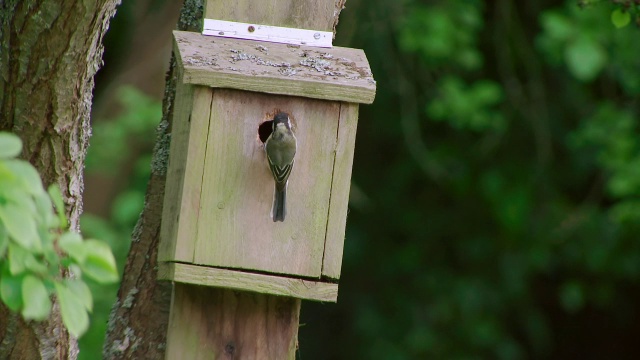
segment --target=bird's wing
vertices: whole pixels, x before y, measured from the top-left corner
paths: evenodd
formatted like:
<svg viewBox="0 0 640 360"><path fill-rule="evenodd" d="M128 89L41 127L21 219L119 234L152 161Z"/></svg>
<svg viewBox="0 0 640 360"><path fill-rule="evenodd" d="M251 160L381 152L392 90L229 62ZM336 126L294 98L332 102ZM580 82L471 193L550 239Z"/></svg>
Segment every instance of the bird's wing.
<svg viewBox="0 0 640 360"><path fill-rule="evenodd" d="M291 172L292 167L294 162L289 163L282 166L279 166L273 163L271 157L267 156L270 168L274 176L276 182L281 184L285 184Z"/></svg>

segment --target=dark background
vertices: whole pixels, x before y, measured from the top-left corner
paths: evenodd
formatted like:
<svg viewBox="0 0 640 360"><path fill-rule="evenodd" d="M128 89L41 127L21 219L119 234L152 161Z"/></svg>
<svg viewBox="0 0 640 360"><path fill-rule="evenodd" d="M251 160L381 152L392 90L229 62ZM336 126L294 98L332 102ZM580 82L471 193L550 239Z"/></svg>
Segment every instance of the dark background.
<svg viewBox="0 0 640 360"><path fill-rule="evenodd" d="M640 143L638 123L640 84L639 28L633 24L618 30L611 22L612 1L592 1L584 8L578 1L348 0L340 18L335 45L365 49L378 85L374 105L361 105L340 291L338 304L302 303L299 358L307 359L640 359L637 336L640 332L640 241ZM170 31L175 27L181 2L164 0L128 0L119 7L106 40L105 65L97 77L93 116L94 134L87 159L86 212L82 221L84 233L111 242L122 269L132 228L141 210L163 92L171 45ZM98 359L108 312L115 295L115 287L99 288L90 332L81 339L82 358Z"/></svg>

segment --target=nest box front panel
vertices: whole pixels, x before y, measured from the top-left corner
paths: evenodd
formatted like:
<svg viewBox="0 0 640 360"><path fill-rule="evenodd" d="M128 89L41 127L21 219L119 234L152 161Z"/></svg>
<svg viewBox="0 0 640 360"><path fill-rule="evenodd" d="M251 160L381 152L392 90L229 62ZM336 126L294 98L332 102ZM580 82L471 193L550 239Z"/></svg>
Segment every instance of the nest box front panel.
<svg viewBox="0 0 640 360"><path fill-rule="evenodd" d="M313 277L321 276L336 150L341 103L288 96L271 95L226 89L211 89L212 97L198 215L196 242L194 250L194 263L211 266L244 269ZM287 192L287 214L284 222L274 222L271 216L275 183L268 167L264 145L257 134L260 123L272 119L277 110L289 113L298 143L294 166L290 176Z"/></svg>

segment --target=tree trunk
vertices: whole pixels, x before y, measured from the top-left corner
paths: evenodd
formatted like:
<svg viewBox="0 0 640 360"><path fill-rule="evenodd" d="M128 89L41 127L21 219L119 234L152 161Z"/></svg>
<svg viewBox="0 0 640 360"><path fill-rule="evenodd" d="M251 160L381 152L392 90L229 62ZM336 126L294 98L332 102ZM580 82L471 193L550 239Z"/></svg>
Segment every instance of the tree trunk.
<svg viewBox="0 0 640 360"><path fill-rule="evenodd" d="M152 173L147 191L144 209L132 235L132 243L117 301L111 312L103 354L104 359L121 359L142 358L163 359L166 346L166 334L168 325L171 290L171 284L164 282L157 282L157 249L159 238L166 172L167 167L176 76L173 58L166 79L165 97L163 103L163 117L158 127L157 140L151 164ZM200 31L203 11L203 0L185 0L178 26L179 30ZM346 0L335 0L335 9L328 25L335 30L340 12Z"/></svg>
<svg viewBox="0 0 640 360"><path fill-rule="evenodd" d="M22 157L30 161L39 171L45 185L56 183L60 186L67 207L66 211L72 229L79 230L79 217L82 211L83 169L90 131L89 119L95 74L102 63L102 40L119 0L100 0L85 2L66 0L5 0L0 3L0 130L15 132L24 142ZM57 303L55 301L50 318L42 323L26 322L0 304L0 359L75 359L78 353L77 342L64 328Z"/></svg>
<svg viewBox="0 0 640 360"><path fill-rule="evenodd" d="M103 359L164 359L171 292L171 283L157 281L157 254L170 140L170 125L173 114L173 101L175 94L176 74L174 70L176 60L172 57L166 80L162 119L157 129L157 138L151 165L151 175L148 186L143 211L133 232L131 246L117 298L110 315L103 351ZM203 0L185 0L178 23L178 30L199 31L203 8Z"/></svg>

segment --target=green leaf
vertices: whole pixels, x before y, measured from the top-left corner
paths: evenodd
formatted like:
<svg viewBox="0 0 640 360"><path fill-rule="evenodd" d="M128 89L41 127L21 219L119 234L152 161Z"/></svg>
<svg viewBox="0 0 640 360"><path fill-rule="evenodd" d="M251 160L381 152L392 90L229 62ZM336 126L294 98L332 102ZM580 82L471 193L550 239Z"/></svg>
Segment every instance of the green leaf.
<svg viewBox="0 0 640 360"><path fill-rule="evenodd" d="M29 256L29 252L18 245L14 243L9 243L8 248L8 254L7 258L9 267L9 271L12 275L16 275L23 272L27 269L27 257Z"/></svg>
<svg viewBox="0 0 640 360"><path fill-rule="evenodd" d="M84 242L87 253L87 256L84 263L81 266L83 272L92 279L100 283L104 284L117 282L119 278L116 267L115 259L109 246L102 242L95 240L87 240Z"/></svg>
<svg viewBox="0 0 640 360"><path fill-rule="evenodd" d="M48 187L48 192L55 206L61 226L62 228L66 228L68 224L67 219L65 213L65 208L62 194L58 186L54 184Z"/></svg>
<svg viewBox="0 0 640 360"><path fill-rule="evenodd" d="M0 297L10 310L16 312L20 310L23 305L23 301L21 289L24 275L13 276L7 271L3 271L2 277L0 280Z"/></svg>
<svg viewBox="0 0 640 360"><path fill-rule="evenodd" d="M23 280L22 285L22 297L24 300L24 306L22 310L22 315L25 319L42 320L47 318L51 310L52 305L49 296L49 294L43 282L39 279L28 274Z"/></svg>
<svg viewBox="0 0 640 360"><path fill-rule="evenodd" d="M79 337L87 330L89 323L88 315L82 300L76 297L72 291L63 283L56 282L54 285L58 297L61 313L64 324L72 335Z"/></svg>
<svg viewBox="0 0 640 360"><path fill-rule="evenodd" d="M35 168L27 161L15 159L16 160L9 160L5 161L5 165L11 172L15 174L24 188L27 192L34 195L43 192L43 188L41 179L39 174Z"/></svg>
<svg viewBox="0 0 640 360"><path fill-rule="evenodd" d="M11 133L5 132L0 132L0 158L12 158L17 156L20 154L22 147L22 142L20 138L16 135Z"/></svg>
<svg viewBox="0 0 640 360"><path fill-rule="evenodd" d="M46 275L49 271L49 269L46 264L38 260L33 254L29 253L26 259L26 265L27 269L37 274Z"/></svg>
<svg viewBox="0 0 640 360"><path fill-rule="evenodd" d="M67 287L71 293L82 302L86 310L90 312L93 310L93 301L91 292L89 288L85 282L81 280L67 280L66 283Z"/></svg>
<svg viewBox="0 0 640 360"><path fill-rule="evenodd" d="M59 254L59 249L55 248L52 242L44 248L42 256L44 263L48 264L50 269L56 269L60 266L61 258Z"/></svg>
<svg viewBox="0 0 640 360"><path fill-rule="evenodd" d="M583 36L573 42L566 48L565 57L570 72L578 79L584 81L589 81L594 79L605 66L607 59L607 55L603 47L598 42Z"/></svg>
<svg viewBox="0 0 640 360"><path fill-rule="evenodd" d="M27 211L24 207L9 203L7 203L0 207L0 221L2 221L12 239L25 249L37 251L42 249L41 241L38 235L35 221L32 214Z"/></svg>
<svg viewBox="0 0 640 360"><path fill-rule="evenodd" d="M20 207L24 213L29 214L33 218L37 213L37 208L32 195L17 181L14 183L0 189L0 197L4 200L3 204L10 203L14 206Z"/></svg>
<svg viewBox="0 0 640 360"><path fill-rule="evenodd" d="M621 9L619 8L615 10L614 10L611 15L611 20L613 24L616 28L621 28L627 26L630 22L631 18L631 14L629 12L625 12Z"/></svg>
<svg viewBox="0 0 640 360"><path fill-rule="evenodd" d="M0 259L3 258L9 244L9 239L8 234L5 227L1 222L0 224Z"/></svg>
<svg viewBox="0 0 640 360"><path fill-rule="evenodd" d="M75 232L69 231L63 234L58 241L58 244L62 250L66 253L77 262L83 264L87 256L87 250L86 246L83 241L81 235Z"/></svg>
<svg viewBox="0 0 640 360"><path fill-rule="evenodd" d="M60 228L60 223L58 217L55 216L53 212L53 205L51 201L50 196L46 193L43 192L34 196L36 211L39 217L39 221L44 224L47 229L56 228Z"/></svg>
<svg viewBox="0 0 640 360"><path fill-rule="evenodd" d="M82 277L82 271L80 267L78 265L74 264L70 264L68 267L68 269L73 276L80 278Z"/></svg>
<svg viewBox="0 0 640 360"><path fill-rule="evenodd" d="M42 262L37 260L35 256L30 252L13 243L9 243L8 260L10 272L14 275L18 274L27 270L44 275L48 273L48 267Z"/></svg>

